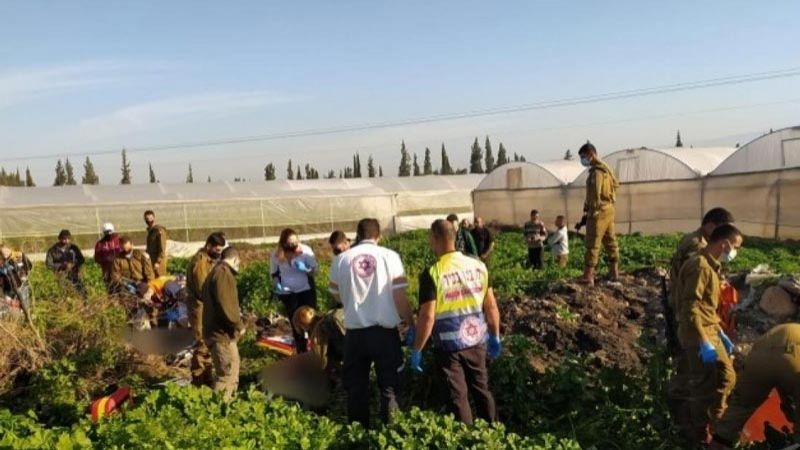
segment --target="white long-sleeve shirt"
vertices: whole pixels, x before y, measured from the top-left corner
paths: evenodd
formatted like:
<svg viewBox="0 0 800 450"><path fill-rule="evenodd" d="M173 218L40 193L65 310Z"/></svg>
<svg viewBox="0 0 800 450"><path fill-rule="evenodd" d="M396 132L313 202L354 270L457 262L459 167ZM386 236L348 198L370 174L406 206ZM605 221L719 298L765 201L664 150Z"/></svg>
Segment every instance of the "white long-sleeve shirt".
<svg viewBox="0 0 800 450"><path fill-rule="evenodd" d="M303 292L311 289L308 274L295 268L293 264L294 260L302 260L308 268L312 269L312 272L316 270L318 266L316 259L311 248L302 243L298 245L302 253L295 256L290 260L280 261L277 255L277 249L272 255L270 261L270 272L271 276L278 272L280 277L280 281L284 288L288 288L288 292L295 293Z"/></svg>
<svg viewBox="0 0 800 450"><path fill-rule="evenodd" d="M568 229L565 225L552 233L548 239L548 244L551 246L553 255L558 256L565 255L569 253L569 242Z"/></svg>

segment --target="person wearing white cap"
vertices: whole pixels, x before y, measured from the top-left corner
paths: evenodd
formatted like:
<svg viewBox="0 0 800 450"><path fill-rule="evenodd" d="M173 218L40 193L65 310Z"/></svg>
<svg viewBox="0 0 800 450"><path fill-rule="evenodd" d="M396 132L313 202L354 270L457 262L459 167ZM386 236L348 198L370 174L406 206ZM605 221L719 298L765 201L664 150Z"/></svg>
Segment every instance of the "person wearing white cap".
<svg viewBox="0 0 800 450"><path fill-rule="evenodd" d="M94 259L97 264L101 266L104 282L109 283L111 272L115 257L119 252L121 248L119 236L115 231L113 224L109 222L103 224L102 229L102 235L95 245L94 254Z"/></svg>

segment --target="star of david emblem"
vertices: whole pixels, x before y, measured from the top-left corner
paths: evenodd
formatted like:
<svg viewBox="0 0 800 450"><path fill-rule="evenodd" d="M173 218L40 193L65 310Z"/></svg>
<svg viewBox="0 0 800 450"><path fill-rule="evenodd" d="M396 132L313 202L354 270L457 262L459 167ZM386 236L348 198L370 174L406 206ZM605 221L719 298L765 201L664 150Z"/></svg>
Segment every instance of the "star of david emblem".
<svg viewBox="0 0 800 450"><path fill-rule="evenodd" d="M357 256L353 261L352 264L353 269L358 276L364 278L369 277L373 275L377 266L377 261L374 256L366 254Z"/></svg>

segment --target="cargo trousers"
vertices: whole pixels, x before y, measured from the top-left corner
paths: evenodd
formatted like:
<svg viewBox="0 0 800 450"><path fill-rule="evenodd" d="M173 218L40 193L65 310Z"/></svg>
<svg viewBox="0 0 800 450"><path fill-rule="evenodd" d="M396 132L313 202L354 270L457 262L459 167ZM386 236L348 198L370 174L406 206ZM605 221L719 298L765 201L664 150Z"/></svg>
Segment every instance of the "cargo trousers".
<svg viewBox="0 0 800 450"><path fill-rule="evenodd" d="M194 300L189 300L189 320L193 333L195 341L190 367L192 379L192 384L199 386L205 385L211 387L213 382L213 369L211 356L208 347L203 338L202 324L203 320L203 305L202 301Z"/></svg>
<svg viewBox="0 0 800 450"><path fill-rule="evenodd" d="M766 399L773 388L777 390L782 400L781 407L788 420L794 424L795 431L800 430L800 416L798 410L800 399L800 339L792 339L798 342L770 343L762 347L754 347L746 360L738 382L731 396L728 408L714 429L715 435L731 443L735 442L747 420Z"/></svg>
<svg viewBox="0 0 800 450"><path fill-rule="evenodd" d="M449 389L450 408L457 420L469 425L473 424L473 415L470 405L469 396L471 392L476 408L478 417L488 422L496 421L496 408L494 398L489 388L489 378L487 366L487 352L485 344L454 352L436 351L435 356L438 365L445 378L446 383Z"/></svg>
<svg viewBox="0 0 800 450"><path fill-rule="evenodd" d="M607 261L611 263L619 262L619 251L615 229L615 208L613 204L609 204L602 207L594 216L590 215L587 219L585 241L586 250L585 259L585 267L593 269L598 265L601 246L605 249Z"/></svg>
<svg viewBox="0 0 800 450"><path fill-rule="evenodd" d="M717 361L713 363L704 363L700 357L698 346L681 342L688 365L689 405L691 420L690 435L691 439L705 440L708 434L708 428L720 419L727 406L727 400L736 382L736 375L732 361L718 335L718 326L710 326L704 330L709 342L714 346L717 354Z"/></svg>
<svg viewBox="0 0 800 450"><path fill-rule="evenodd" d="M237 340L226 337L215 337L208 340L209 346L214 368L213 390L223 392L225 400L231 400L238 389L240 366L240 359Z"/></svg>

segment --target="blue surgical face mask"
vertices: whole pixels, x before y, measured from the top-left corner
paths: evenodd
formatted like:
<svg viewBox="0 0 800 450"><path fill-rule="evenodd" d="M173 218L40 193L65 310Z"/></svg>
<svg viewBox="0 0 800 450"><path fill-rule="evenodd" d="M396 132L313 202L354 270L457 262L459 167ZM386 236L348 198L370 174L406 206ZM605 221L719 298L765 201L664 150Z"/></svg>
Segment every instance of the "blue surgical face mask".
<svg viewBox="0 0 800 450"><path fill-rule="evenodd" d="M589 167L591 166L591 162L590 159L583 157L581 157L580 160L581 165L585 167Z"/></svg>

